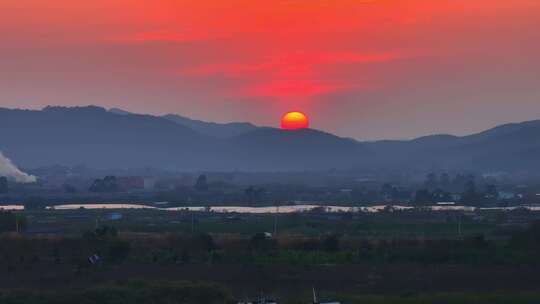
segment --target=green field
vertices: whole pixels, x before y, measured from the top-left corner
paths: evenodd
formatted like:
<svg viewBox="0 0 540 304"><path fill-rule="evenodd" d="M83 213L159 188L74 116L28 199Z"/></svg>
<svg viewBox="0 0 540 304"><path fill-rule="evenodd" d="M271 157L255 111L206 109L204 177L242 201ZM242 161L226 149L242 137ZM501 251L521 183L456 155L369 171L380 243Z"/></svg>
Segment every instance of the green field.
<svg viewBox="0 0 540 304"><path fill-rule="evenodd" d="M140 232L209 233L250 235L260 232L272 232L276 231L280 234L291 235L317 236L332 233L337 233L360 237L385 238L455 238L481 234L491 236L496 234L497 226L502 221L497 214L492 214L485 220L479 221L457 214L398 212L391 214L322 214L312 213L271 215L226 214L176 211L138 210L121 210L122 219L114 221L107 220L107 215L114 212L105 210L74 210L64 211L26 211L22 213L27 219L27 233L38 232L66 234L77 234L101 225L108 225L116 227L121 231Z"/></svg>

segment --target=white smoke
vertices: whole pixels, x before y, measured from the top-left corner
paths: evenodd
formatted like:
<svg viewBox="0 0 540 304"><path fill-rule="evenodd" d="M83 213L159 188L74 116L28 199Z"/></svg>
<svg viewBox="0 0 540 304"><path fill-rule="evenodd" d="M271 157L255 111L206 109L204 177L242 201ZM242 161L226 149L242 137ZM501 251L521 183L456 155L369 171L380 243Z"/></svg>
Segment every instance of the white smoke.
<svg viewBox="0 0 540 304"><path fill-rule="evenodd" d="M6 157L0 151L0 176L4 176L8 178L12 179L19 183L33 183L37 181L36 177L23 172L16 167L11 160Z"/></svg>

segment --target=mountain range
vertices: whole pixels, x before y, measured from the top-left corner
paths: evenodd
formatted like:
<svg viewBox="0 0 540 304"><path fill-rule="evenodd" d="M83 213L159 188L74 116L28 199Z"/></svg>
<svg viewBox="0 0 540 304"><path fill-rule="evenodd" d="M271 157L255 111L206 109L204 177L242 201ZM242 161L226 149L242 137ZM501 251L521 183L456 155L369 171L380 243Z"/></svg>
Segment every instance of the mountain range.
<svg viewBox="0 0 540 304"><path fill-rule="evenodd" d="M201 134L219 138L228 138L236 136L246 132L256 130L257 126L247 122L219 123L209 122L198 120L175 114L169 114L160 117L192 129ZM111 108L109 112L122 115L133 115L133 113L117 108Z"/></svg>
<svg viewBox="0 0 540 304"><path fill-rule="evenodd" d="M56 165L84 165L95 168L163 168L171 170L260 171L292 171L337 169L356 170L431 170L436 169L453 170L522 172L534 170L540 167L540 121L533 121L503 125L480 133L467 136L437 135L423 137L411 140L391 140L363 142L337 136L314 129L305 129L292 131L256 126L250 123L229 123L223 124L200 121L177 115L154 116L130 113L119 109L108 110L97 106L77 107L56 107L50 106L39 110L0 109L0 150L18 165L27 168Z"/></svg>

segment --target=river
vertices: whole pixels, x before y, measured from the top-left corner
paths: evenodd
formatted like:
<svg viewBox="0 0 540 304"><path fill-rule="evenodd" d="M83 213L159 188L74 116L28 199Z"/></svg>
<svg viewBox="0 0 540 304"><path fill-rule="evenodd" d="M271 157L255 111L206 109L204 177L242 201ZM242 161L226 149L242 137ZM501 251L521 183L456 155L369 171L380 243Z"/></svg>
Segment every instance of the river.
<svg viewBox="0 0 540 304"><path fill-rule="evenodd" d="M86 209L90 210L113 209L148 209L168 211L210 211L220 213L237 213L260 214L307 212L319 208L327 212L361 212L374 213L382 211L388 208L395 210L412 210L416 207L397 205L382 205L352 207L329 205L317 205L313 204L293 205L256 207L234 206L213 206L209 207L197 206L175 207L164 207L162 202L159 207L140 203L90 203L86 204L74 203L72 204L64 204L52 205L46 208L52 210L69 210ZM470 212L486 210L492 210L511 211L521 208L533 211L540 211L540 206L493 207L484 208L456 205L437 205L422 207L420 209L435 211L463 211ZM17 211L24 210L24 205L0 205L0 210L10 210Z"/></svg>

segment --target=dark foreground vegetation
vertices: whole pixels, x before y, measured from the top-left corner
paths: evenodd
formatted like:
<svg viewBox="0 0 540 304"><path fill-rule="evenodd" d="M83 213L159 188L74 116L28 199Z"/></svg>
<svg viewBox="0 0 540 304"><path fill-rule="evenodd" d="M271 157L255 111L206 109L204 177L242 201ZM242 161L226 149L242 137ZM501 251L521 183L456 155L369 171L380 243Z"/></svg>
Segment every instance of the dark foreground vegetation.
<svg viewBox="0 0 540 304"><path fill-rule="evenodd" d="M536 291L540 280L537 274L540 270L540 222L505 239L487 239L481 236L450 240L427 240L423 239L395 240L369 239L332 234L319 237L291 236L270 237L262 233L247 237L231 235L189 234L157 234L119 233L113 227L102 227L78 236L23 236L16 234L4 235L0 241L0 285L3 289L0 303L230 303L236 298L266 292L281 298L283 303L304 303L310 299L309 292L313 286L324 290L327 297L338 298L347 303L538 303L540 296ZM98 255L100 260L91 262L88 258Z"/></svg>
<svg viewBox="0 0 540 304"><path fill-rule="evenodd" d="M73 303L96 304L121 304L142 303L165 304L197 304L201 303L218 304L236 303L233 296L222 287L211 284L185 282L155 281L151 283L142 281L135 281L122 284L115 284L62 292L12 292L0 294L0 302L8 304L69 304ZM536 304L540 298L540 293L536 292L514 294L494 293L442 293L422 294L406 293L388 296L380 295L331 295L334 299L338 299L344 303L389 304L433 304L437 303L454 304ZM308 303L309 293L302 293L281 302L293 304Z"/></svg>
<svg viewBox="0 0 540 304"><path fill-rule="evenodd" d="M505 239L486 239L484 235L471 236L460 239L376 239L334 234L323 235L316 237L284 235L272 237L269 233L258 233L250 237L235 235L221 235L213 236L207 233L181 234L170 233L166 234L130 233L119 234L116 228L105 226L86 232L79 236L22 236L18 234L10 234L0 237L0 265L4 264L9 272L15 272L19 268L27 269L39 264L64 264L74 266L77 271L89 270L124 263L149 264L247 264L268 265L281 264L304 265L369 263L373 265L399 263L442 264L495 265L540 265L540 222L534 222L526 229L515 232ZM92 255L99 255L99 263L91 266L87 260Z"/></svg>
<svg viewBox="0 0 540 304"><path fill-rule="evenodd" d="M535 212L518 211L468 214L463 212L437 213L420 211L367 214L331 214L314 212L290 215L222 215L210 213L191 214L144 210L123 211L121 219L107 221L110 211L73 210L69 211L27 211L15 213L0 213L0 228L4 231L0 236L0 303L199 303L233 303L239 299L256 297L262 293L279 299L281 303L307 303L311 301L311 289L317 287L323 299L337 299L345 303L540 303L540 267L540 223Z"/></svg>
<svg viewBox="0 0 540 304"><path fill-rule="evenodd" d="M0 295L0 302L8 304L25 304L29 303L42 304L69 304L73 303L98 304L120 304L143 303L184 303L188 304L209 303L232 303L232 297L223 288L210 284L183 282L156 281L152 282L135 281L124 284L111 284L104 286L100 286L75 290L31 292L25 291L11 292Z"/></svg>

